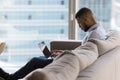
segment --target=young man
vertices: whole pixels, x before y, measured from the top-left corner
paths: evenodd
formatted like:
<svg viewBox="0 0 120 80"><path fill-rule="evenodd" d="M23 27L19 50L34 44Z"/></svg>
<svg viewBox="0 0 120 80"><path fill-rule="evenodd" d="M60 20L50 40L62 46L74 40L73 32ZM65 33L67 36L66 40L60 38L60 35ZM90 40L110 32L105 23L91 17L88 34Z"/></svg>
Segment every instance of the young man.
<svg viewBox="0 0 120 80"><path fill-rule="evenodd" d="M106 33L102 26L99 25L96 21L91 10L87 8L83 8L77 12L76 16L75 16L79 25L79 26L83 31L88 32L86 36L83 40L83 44L87 42L90 38L95 38L103 40L106 38Z"/></svg>
<svg viewBox="0 0 120 80"><path fill-rule="evenodd" d="M106 38L106 34L104 29L98 24L97 23L94 18L93 14L91 10L87 8L81 8L76 14L76 16L75 16L79 25L79 26L83 31L88 32L88 33L84 39L83 40L83 44L87 42L90 38L95 38L103 40ZM4 78L6 80L16 80L24 77L28 74L34 70L39 68L43 68L49 64L52 63L53 59L38 58L34 58L30 60L27 64L17 71L15 73L11 74L4 72L1 68L0 71L0 77ZM53 52L53 54L55 54L59 52L60 51L57 51Z"/></svg>

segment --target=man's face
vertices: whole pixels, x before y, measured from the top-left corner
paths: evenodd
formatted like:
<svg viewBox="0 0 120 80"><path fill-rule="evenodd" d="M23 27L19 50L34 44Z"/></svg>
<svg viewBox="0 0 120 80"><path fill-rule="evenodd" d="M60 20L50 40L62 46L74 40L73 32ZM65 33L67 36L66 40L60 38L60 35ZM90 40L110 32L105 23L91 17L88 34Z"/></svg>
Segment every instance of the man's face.
<svg viewBox="0 0 120 80"><path fill-rule="evenodd" d="M87 32L89 28L89 27L86 23L88 22L86 20L81 18L77 18L77 21L79 26L83 31Z"/></svg>

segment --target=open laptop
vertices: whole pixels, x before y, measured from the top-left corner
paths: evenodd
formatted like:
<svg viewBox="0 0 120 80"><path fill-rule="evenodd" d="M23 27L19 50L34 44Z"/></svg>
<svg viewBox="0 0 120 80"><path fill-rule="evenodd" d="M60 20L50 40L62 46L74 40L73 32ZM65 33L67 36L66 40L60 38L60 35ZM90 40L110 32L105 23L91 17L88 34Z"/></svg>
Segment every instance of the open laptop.
<svg viewBox="0 0 120 80"><path fill-rule="evenodd" d="M43 40L40 44L39 42L39 47L40 49L43 53L46 58L50 57L51 55L51 53L47 46L44 42Z"/></svg>
<svg viewBox="0 0 120 80"><path fill-rule="evenodd" d="M48 48L47 45L43 42L40 43L39 46L44 55L47 58L51 56L51 52L52 50L72 50L81 45L81 41L80 40L79 41L76 41L76 40L59 41L59 40L58 41L56 40L56 41L52 41L50 42L50 50ZM51 51L50 50L51 50Z"/></svg>

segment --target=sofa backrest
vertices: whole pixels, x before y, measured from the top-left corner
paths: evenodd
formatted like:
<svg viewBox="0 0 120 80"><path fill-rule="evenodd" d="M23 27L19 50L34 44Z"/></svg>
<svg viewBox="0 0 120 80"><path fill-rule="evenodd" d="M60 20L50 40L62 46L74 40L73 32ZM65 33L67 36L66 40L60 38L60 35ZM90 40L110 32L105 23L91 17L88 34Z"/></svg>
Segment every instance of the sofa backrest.
<svg viewBox="0 0 120 80"><path fill-rule="evenodd" d="M51 41L50 44L50 50L72 50L79 46L80 46L82 41L70 40L65 40L67 41L63 40L65 41L58 40L54 40L56 41Z"/></svg>
<svg viewBox="0 0 120 80"><path fill-rule="evenodd" d="M75 80L120 80L120 46L119 46L114 49L108 52L97 59L93 64L89 66L81 72L80 73L77 79Z"/></svg>

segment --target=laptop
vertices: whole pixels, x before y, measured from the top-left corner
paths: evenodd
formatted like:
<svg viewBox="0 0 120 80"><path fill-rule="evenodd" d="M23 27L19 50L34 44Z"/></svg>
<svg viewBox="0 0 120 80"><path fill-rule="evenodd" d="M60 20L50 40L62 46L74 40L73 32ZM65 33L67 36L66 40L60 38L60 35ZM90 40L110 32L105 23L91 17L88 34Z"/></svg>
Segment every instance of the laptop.
<svg viewBox="0 0 120 80"><path fill-rule="evenodd" d="M43 40L40 44L39 42L39 47L40 49L43 53L46 58L49 58L51 55L51 53L44 41Z"/></svg>
<svg viewBox="0 0 120 80"><path fill-rule="evenodd" d="M47 58L51 56L51 52L52 50L72 50L81 45L81 41L80 40L79 41L76 41L76 40L67 40L67 41L62 41L60 40L60 41L59 40L57 41L57 40L56 41L51 41L51 43L50 43L50 50L48 49L47 45L43 42L40 43L39 46L45 57ZM51 51L50 51L51 50Z"/></svg>

